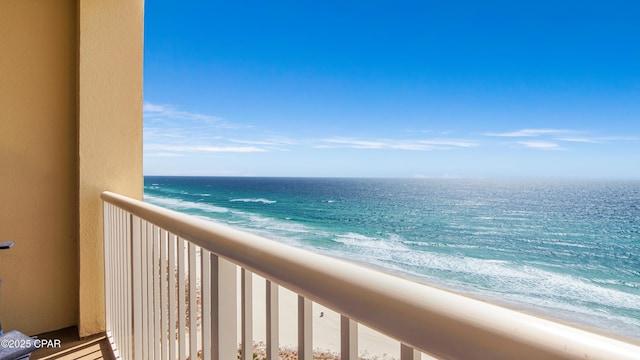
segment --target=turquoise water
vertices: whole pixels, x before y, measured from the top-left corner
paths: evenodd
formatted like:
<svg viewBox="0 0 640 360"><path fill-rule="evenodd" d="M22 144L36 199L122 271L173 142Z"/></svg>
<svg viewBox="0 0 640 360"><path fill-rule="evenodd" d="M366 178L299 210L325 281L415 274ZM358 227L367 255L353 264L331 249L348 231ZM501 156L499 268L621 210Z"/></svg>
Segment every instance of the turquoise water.
<svg viewBox="0 0 640 360"><path fill-rule="evenodd" d="M490 299L502 301L513 306L627 336L640 338L640 182L447 180L415 179L242 178L220 177L145 177L145 200L154 204L202 217L289 244L329 255L375 266L389 272Z"/></svg>

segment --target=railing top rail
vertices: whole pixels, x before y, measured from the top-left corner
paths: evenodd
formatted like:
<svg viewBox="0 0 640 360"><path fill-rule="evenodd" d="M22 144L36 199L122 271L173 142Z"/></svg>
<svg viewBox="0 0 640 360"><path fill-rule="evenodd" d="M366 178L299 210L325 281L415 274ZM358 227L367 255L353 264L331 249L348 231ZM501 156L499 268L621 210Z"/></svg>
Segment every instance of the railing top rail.
<svg viewBox="0 0 640 360"><path fill-rule="evenodd" d="M419 350L437 357L451 359L489 358L494 359L640 359L640 346L635 344L601 335L424 285L344 261L296 248L195 217L166 209L110 192L102 192L103 201L113 204L174 234L317 302Z"/></svg>

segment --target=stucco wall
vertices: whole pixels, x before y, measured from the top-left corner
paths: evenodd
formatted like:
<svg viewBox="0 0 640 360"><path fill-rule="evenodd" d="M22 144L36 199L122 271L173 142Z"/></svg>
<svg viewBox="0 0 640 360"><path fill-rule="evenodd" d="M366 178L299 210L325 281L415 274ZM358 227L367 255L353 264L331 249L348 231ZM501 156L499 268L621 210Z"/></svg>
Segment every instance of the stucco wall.
<svg viewBox="0 0 640 360"><path fill-rule="evenodd" d="M80 208L79 212L80 256L80 316L79 329L82 336L104 331L104 280L102 206L99 196L102 191L109 190L138 199L142 198L143 187L142 168L142 112L143 0L81 0L79 4L79 150L79 192Z"/></svg>
<svg viewBox="0 0 640 360"><path fill-rule="evenodd" d="M28 334L35 334L77 324L78 311L77 192L77 101L76 2L71 0L43 1L21 0L1 0L0 5L0 241L16 241L14 248L0 252L0 276L3 280L0 292L0 319L5 330L18 329Z"/></svg>
<svg viewBox="0 0 640 360"><path fill-rule="evenodd" d="M0 296L0 320L6 330L15 328L31 335L77 324L82 336L105 331L102 232L102 207L99 196L102 191L109 190L140 199L142 194L142 84L143 0L1 0L0 9L0 241L13 240L17 243L12 250L0 252L0 277L4 279Z"/></svg>

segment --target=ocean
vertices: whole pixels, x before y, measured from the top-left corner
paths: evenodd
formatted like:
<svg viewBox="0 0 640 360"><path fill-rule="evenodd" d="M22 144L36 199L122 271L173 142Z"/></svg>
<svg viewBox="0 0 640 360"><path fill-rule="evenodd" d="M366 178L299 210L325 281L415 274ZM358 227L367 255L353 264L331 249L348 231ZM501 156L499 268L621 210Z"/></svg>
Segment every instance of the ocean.
<svg viewBox="0 0 640 360"><path fill-rule="evenodd" d="M521 309L640 340L640 181L447 180L425 179L295 178L221 177L173 177L147 176L144 180L144 198L147 202L207 219L301 248L371 266L395 274Z"/></svg>

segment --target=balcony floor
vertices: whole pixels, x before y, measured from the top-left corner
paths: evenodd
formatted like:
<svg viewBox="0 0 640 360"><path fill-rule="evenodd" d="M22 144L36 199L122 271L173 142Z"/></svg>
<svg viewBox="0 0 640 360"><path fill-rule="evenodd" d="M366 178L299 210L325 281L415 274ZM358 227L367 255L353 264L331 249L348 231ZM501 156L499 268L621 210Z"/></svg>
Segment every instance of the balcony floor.
<svg viewBox="0 0 640 360"><path fill-rule="evenodd" d="M82 339L79 338L77 327L72 327L37 335L39 339L55 340L60 339L62 347L58 348L42 348L32 353L31 359L53 359L76 360L97 360L101 359L108 360L115 360L110 347L108 340L105 335L96 335Z"/></svg>

